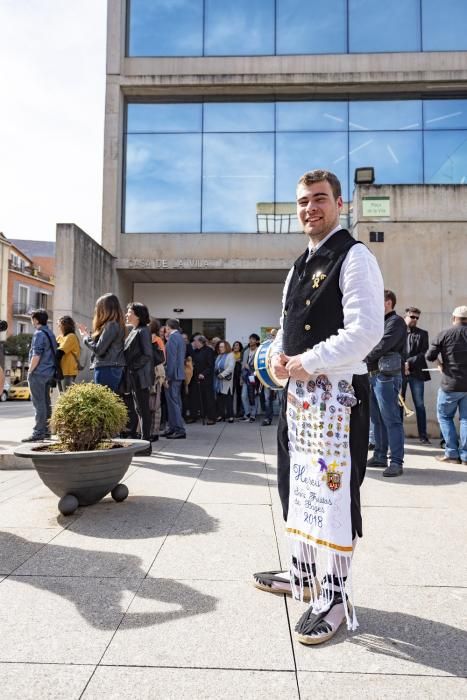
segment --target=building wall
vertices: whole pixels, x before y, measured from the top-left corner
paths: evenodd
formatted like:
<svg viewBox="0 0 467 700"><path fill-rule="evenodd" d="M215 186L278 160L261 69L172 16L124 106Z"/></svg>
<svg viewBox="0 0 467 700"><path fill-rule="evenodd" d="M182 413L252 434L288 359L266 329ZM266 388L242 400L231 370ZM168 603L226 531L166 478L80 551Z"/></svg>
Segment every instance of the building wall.
<svg viewBox="0 0 467 700"><path fill-rule="evenodd" d="M260 334L261 327L278 326L281 309L282 284L276 284L170 284L146 284L136 283L134 287L134 299L146 304L149 308L151 315L162 318L175 317L179 319L183 328L183 318L196 319L226 319L226 339L231 343L239 339L244 345L252 331ZM183 314L174 312L174 308L184 308ZM199 330L194 327L193 331Z"/></svg>
<svg viewBox="0 0 467 700"><path fill-rule="evenodd" d="M35 278L28 274L15 271L9 269L8 286L8 335L17 334L17 321L29 324L25 332L32 332L32 328L28 316L18 316L13 314L13 307L15 303L19 302L18 291L20 285L28 288L29 292L28 310L36 307L36 294L40 292L48 295L48 308L52 313L54 301L54 285L45 281Z"/></svg>
<svg viewBox="0 0 467 700"><path fill-rule="evenodd" d="M8 263L10 244L0 232L0 320L8 321ZM5 340L8 332L2 332L0 335L0 340Z"/></svg>
<svg viewBox="0 0 467 700"><path fill-rule="evenodd" d="M467 267L467 200L464 186L422 185L374 186L357 186L354 196L354 222L353 235L367 245L377 258L383 275L385 287L393 290L398 298L396 310L401 316L409 305L421 308L422 314L418 325L428 331L431 339L451 324L451 313L456 306L467 303L466 271ZM435 435L438 429L436 419L436 392L440 382L440 373L431 372L432 380L426 383L426 403L431 433ZM388 197L390 204L390 217L363 217L363 203L365 197ZM384 232L384 243L370 243L370 231ZM413 418L407 423L413 432L415 422Z"/></svg>

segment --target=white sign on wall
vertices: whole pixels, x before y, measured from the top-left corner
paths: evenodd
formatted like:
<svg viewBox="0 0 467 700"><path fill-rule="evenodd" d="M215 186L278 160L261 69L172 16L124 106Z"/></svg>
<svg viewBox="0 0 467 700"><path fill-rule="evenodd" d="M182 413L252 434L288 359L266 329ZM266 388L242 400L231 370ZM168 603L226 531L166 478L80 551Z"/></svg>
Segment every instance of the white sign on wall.
<svg viewBox="0 0 467 700"><path fill-rule="evenodd" d="M390 217L390 197L386 196L377 196L371 197L362 197L362 214L364 217L385 218Z"/></svg>

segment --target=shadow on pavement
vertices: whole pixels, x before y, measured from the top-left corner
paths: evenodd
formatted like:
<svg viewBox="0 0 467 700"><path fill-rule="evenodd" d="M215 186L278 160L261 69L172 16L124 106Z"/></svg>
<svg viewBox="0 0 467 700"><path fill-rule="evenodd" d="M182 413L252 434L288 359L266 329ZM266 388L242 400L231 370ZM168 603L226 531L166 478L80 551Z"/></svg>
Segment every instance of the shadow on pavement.
<svg viewBox="0 0 467 700"><path fill-rule="evenodd" d="M467 633L461 629L445 624L403 613L358 607L357 614L363 632L350 636L348 641L372 652L416 663L432 669L437 669L454 676L464 677L467 673ZM343 639L340 634L335 644ZM440 599L443 593L440 589Z"/></svg>
<svg viewBox="0 0 467 700"><path fill-rule="evenodd" d="M124 617L124 626L128 628L157 625L177 619L206 613L215 609L217 598L204 594L179 581L168 579L144 578L146 572L141 568L142 560L136 556L117 552L113 553L49 544L53 549L53 556L64 561L63 576L25 575L11 573L14 581L54 594L65 599L74 604L80 615L92 626L102 629L115 629ZM108 578L86 576L86 566L82 570L82 576L66 576L66 562L75 556L84 562L98 559L100 568L114 570L122 566L125 570L125 577L114 576ZM128 602L123 603L126 591L135 592L138 585L137 597L154 600L167 605L177 606L176 610L148 612L127 612ZM0 532L0 546L2 550L25 547L37 544L39 550L44 543L36 543L11 533ZM33 610L30 617L34 617Z"/></svg>
<svg viewBox="0 0 467 700"><path fill-rule="evenodd" d="M138 467L157 471L163 474L193 478L200 476L202 470L201 480L207 482L228 482L233 484L257 486L276 486L276 481L271 479L263 463L240 458L233 454L231 461L227 459L218 459L218 465L215 458L208 461L203 468L200 464L184 463L183 458L163 453L158 454L166 461L171 460L172 464L162 464L157 461L157 457L151 461L139 462Z"/></svg>
<svg viewBox="0 0 467 700"><path fill-rule="evenodd" d="M383 468L372 468L366 469L366 477L381 480L385 482L394 482L401 485L413 486L416 485L432 485L436 486L456 484L467 482L467 469L462 470L435 469L428 467L424 470L420 468L416 468L404 467L403 475L395 478L387 478L382 476Z"/></svg>
<svg viewBox="0 0 467 700"><path fill-rule="evenodd" d="M166 497L138 496L131 497L131 492L129 498L122 503L117 504L108 498L92 506L78 508L77 513L81 515L69 526L67 530L89 537L111 539L144 539L169 534L180 515L183 522L183 529L177 528L175 533L179 535L204 534L217 531L219 523L218 519L211 516L200 506L194 503ZM68 522L67 518L60 516L56 519L64 528Z"/></svg>

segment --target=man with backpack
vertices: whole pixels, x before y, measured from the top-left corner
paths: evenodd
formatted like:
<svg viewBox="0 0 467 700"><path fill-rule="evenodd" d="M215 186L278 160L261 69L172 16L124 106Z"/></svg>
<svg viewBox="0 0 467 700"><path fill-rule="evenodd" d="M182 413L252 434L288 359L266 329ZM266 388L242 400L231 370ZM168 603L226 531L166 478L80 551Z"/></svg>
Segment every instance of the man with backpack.
<svg viewBox="0 0 467 700"><path fill-rule="evenodd" d="M43 309L33 310L31 317L31 321L35 329L32 339L29 355L28 381L35 413L35 422L32 435L22 440L22 442L28 442L41 441L50 437L50 431L48 422L51 416L50 388L54 385L57 369L56 359L57 345L54 334L47 325L48 317L47 311Z"/></svg>

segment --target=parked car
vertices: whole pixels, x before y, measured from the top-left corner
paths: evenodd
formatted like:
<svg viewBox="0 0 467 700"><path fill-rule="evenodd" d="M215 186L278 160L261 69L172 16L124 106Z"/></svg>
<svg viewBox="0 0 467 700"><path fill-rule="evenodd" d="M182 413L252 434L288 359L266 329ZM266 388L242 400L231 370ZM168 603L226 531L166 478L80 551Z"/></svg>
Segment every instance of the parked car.
<svg viewBox="0 0 467 700"><path fill-rule="evenodd" d="M3 390L0 396L0 401L3 402L7 401L7 400L9 396L10 384L6 381L5 381Z"/></svg>
<svg viewBox="0 0 467 700"><path fill-rule="evenodd" d="M9 390L8 397L11 400L17 399L20 400L31 400L31 394L28 382L29 381L25 380L18 383L18 384L11 386Z"/></svg>

